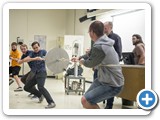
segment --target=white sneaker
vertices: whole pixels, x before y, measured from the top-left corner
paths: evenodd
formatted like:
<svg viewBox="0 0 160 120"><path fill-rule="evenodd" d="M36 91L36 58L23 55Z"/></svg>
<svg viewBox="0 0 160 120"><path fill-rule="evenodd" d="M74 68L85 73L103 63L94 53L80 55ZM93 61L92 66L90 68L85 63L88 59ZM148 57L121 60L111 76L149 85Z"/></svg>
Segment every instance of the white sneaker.
<svg viewBox="0 0 160 120"><path fill-rule="evenodd" d="M31 92L28 96L28 97L32 97L33 94Z"/></svg>
<svg viewBox="0 0 160 120"><path fill-rule="evenodd" d="M51 103L49 104L44 108L47 109L53 108L57 105L55 103Z"/></svg>

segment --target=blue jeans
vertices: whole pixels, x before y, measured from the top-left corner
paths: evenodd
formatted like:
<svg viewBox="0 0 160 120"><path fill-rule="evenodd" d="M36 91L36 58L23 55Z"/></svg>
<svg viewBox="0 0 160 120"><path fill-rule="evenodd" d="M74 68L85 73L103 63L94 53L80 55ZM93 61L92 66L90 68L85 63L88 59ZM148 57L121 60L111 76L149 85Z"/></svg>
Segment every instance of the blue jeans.
<svg viewBox="0 0 160 120"><path fill-rule="evenodd" d="M86 92L84 96L89 103L92 104L96 104L100 102L113 97L120 93L120 92L122 88L122 86L120 87L114 87L110 86L106 83L99 82L98 79L95 79L88 90Z"/></svg>
<svg viewBox="0 0 160 120"><path fill-rule="evenodd" d="M110 97L112 98L107 99L107 105L110 109L111 108L113 107L114 97ZM94 81L97 77L98 79L98 70L96 68L94 71L94 76L93 74Z"/></svg>

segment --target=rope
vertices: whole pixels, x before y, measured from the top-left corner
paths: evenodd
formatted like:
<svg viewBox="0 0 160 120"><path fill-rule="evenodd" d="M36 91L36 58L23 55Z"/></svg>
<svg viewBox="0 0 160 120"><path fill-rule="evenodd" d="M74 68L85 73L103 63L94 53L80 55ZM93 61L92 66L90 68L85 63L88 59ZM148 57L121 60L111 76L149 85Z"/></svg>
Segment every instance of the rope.
<svg viewBox="0 0 160 120"><path fill-rule="evenodd" d="M102 66L113 67L117 67L117 66L121 67L121 65L119 64L114 64L102 65L102 64L98 66Z"/></svg>
<svg viewBox="0 0 160 120"><path fill-rule="evenodd" d="M61 58L56 61L69 61L69 60L65 58Z"/></svg>

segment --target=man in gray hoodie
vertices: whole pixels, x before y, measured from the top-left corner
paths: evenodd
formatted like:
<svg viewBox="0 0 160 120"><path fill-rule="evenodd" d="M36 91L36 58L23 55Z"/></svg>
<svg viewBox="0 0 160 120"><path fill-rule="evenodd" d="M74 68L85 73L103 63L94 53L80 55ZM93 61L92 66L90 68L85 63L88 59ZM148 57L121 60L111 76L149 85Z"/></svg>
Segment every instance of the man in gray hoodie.
<svg viewBox="0 0 160 120"><path fill-rule="evenodd" d="M124 79L121 68L119 64L119 59L117 54L114 48L113 49L114 41L107 37L104 33L104 25L102 22L98 21L95 21L90 25L89 30L89 34L91 38L94 42L91 52L89 56L87 54L82 56L78 58L72 58L73 63L78 61L86 67L93 68L93 67L97 67L98 69L98 78L94 80L90 87L86 92L82 98L81 97L81 102L84 108L91 109L98 109L100 108L97 103L101 102L102 101L115 96L119 94L124 84Z"/></svg>

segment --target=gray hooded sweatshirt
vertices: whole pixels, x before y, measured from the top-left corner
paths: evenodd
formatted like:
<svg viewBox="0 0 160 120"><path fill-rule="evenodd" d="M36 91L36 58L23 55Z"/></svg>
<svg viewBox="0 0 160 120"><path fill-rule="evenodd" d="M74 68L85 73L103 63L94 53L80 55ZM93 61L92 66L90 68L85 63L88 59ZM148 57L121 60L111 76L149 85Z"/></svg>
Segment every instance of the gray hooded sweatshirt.
<svg viewBox="0 0 160 120"><path fill-rule="evenodd" d="M82 61L84 66L91 68L96 67L98 70L98 79L100 82L109 84L111 86L115 87L119 87L124 85L124 78L122 72L121 66L119 64L119 60L118 55L115 50L113 46L115 41L109 38L105 35L104 35L98 39L93 45L90 55L89 55L87 59L87 55L82 56L79 58L84 58L86 59Z"/></svg>

